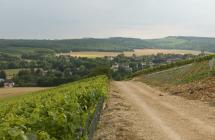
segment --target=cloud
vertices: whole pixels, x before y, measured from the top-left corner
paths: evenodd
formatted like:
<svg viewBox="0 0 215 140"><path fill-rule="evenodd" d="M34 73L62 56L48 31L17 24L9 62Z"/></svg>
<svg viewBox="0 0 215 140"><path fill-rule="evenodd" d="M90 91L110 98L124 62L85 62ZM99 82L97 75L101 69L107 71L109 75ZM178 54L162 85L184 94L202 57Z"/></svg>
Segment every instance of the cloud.
<svg viewBox="0 0 215 140"><path fill-rule="evenodd" d="M89 1L83 0L10 0L0 0L0 38L65 38L97 37L124 36L146 38L162 37L170 35L183 35L206 36L215 36L215 20L213 17L215 1L211 0L152 0L91 0Z"/></svg>

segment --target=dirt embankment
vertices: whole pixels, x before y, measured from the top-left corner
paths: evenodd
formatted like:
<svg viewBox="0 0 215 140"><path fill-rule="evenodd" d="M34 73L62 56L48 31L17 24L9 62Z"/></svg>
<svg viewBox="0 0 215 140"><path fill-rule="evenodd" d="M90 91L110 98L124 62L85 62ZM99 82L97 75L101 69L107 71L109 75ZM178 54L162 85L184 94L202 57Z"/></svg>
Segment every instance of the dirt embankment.
<svg viewBox="0 0 215 140"><path fill-rule="evenodd" d="M206 79L195 82L190 83L186 84L184 84L176 86L171 86L164 88L167 91L171 94L176 95L177 95L193 100L200 100L206 102L207 102L212 105L215 105L215 77L209 77L211 78L206 78Z"/></svg>
<svg viewBox="0 0 215 140"><path fill-rule="evenodd" d="M109 97L109 99L103 112L101 118L98 128L94 137L94 140L125 140L136 139L135 132L134 133L132 118L134 117L135 113L134 109L132 109L131 105L128 103L122 94L120 94L118 89L115 85L111 84L111 91Z"/></svg>

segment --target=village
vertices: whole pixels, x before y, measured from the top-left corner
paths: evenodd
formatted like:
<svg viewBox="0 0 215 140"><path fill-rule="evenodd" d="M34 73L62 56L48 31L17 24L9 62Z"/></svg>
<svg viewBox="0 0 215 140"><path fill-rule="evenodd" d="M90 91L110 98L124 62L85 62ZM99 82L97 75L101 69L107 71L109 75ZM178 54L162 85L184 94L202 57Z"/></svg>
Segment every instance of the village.
<svg viewBox="0 0 215 140"><path fill-rule="evenodd" d="M121 80L125 78L128 75L137 71L149 68L153 68L155 66L165 65L171 63L175 62L180 60L191 59L195 56L191 54L180 55L182 54L165 54L159 53L161 54L154 55L142 56L138 56L134 55L131 57L127 57L123 55L119 55L116 57L111 58L112 63L111 70L113 71L112 78L116 80Z"/></svg>
<svg viewBox="0 0 215 140"><path fill-rule="evenodd" d="M185 59L190 59L194 57L196 55L188 54L165 54L159 53L161 54L154 55L140 56L136 56L134 53L133 55L129 57L124 55L125 54L121 54L115 57L107 57L94 59L90 59L80 58L74 57L74 59L68 56L62 56L58 59L60 60L62 59L62 62L69 59L72 60L71 63L75 63L80 61L87 60L88 64L84 65L80 65L80 66L68 69L71 71L66 72L61 76L68 76L77 77L77 75L73 75L75 71L81 71L80 75L87 72L87 67L96 61L100 61L107 64L107 69L110 69L110 73L111 77L115 80L122 80L129 76L131 74L140 70L146 69L149 68L153 68L154 66L158 66L163 65ZM54 69L45 70L44 67L32 67L32 68L25 69L27 68L21 68L15 69L16 73L12 72L13 74L7 74L9 73L7 72L12 70L8 69L0 71L0 87L11 88L15 86L18 87L31 86L36 87L34 86L39 86L43 84L42 82L47 82L43 80L42 81L38 81L37 85L33 84L29 85L30 79L36 79L28 75L32 75L39 74L43 77L45 76L51 72L56 75L59 75L59 72ZM19 84L25 80L24 84ZM61 61L59 61L59 66L61 62Z"/></svg>

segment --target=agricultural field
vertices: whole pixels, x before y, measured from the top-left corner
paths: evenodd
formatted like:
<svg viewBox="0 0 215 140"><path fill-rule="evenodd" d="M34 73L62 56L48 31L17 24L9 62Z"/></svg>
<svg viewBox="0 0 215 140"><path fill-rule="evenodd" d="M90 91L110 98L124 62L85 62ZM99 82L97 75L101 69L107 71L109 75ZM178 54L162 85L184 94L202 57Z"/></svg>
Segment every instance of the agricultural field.
<svg viewBox="0 0 215 140"><path fill-rule="evenodd" d="M107 56L114 57L120 54L123 54L119 52L104 52L90 51L84 51L82 52L76 52L62 53L57 54L57 56L64 56L79 57L86 57L90 58L103 57Z"/></svg>
<svg viewBox="0 0 215 140"><path fill-rule="evenodd" d="M30 94L28 93L44 90L48 88L36 87L21 87L19 88L0 88L0 99L3 98L11 97L16 96L24 95L25 94Z"/></svg>
<svg viewBox="0 0 215 140"><path fill-rule="evenodd" d="M55 88L40 91L30 94L4 100L0 104L0 140L24 140L28 139L49 140L59 140L86 139L88 133L87 124L91 123L91 119L96 109L96 107L99 102L101 98L106 98L108 93L108 81L107 77L103 76L99 76L59 86Z"/></svg>
<svg viewBox="0 0 215 140"><path fill-rule="evenodd" d="M110 57L114 57L120 54L124 54L126 56L132 56L134 53L137 56L151 55L155 55L160 53L167 54L190 54L197 55L201 53L200 51L186 50L174 50L158 49L134 49L134 51L115 52L105 52L89 51L75 52L65 53L61 53L57 54L57 56L66 55L66 56L79 57L85 57L92 58L109 56Z"/></svg>

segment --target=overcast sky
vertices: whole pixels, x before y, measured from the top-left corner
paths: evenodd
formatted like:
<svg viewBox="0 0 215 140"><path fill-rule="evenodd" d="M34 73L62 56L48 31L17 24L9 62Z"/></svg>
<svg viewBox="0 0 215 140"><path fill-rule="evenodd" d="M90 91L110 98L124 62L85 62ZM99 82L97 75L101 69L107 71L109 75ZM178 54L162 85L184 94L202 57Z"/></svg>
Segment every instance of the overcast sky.
<svg viewBox="0 0 215 140"><path fill-rule="evenodd" d="M118 36L127 37L150 38L156 38L168 36L177 36L181 35L188 36L206 36L215 37L215 0L0 0L0 38L15 38L38 39L56 39L71 38L94 37L104 38L105 37L114 37Z"/></svg>

